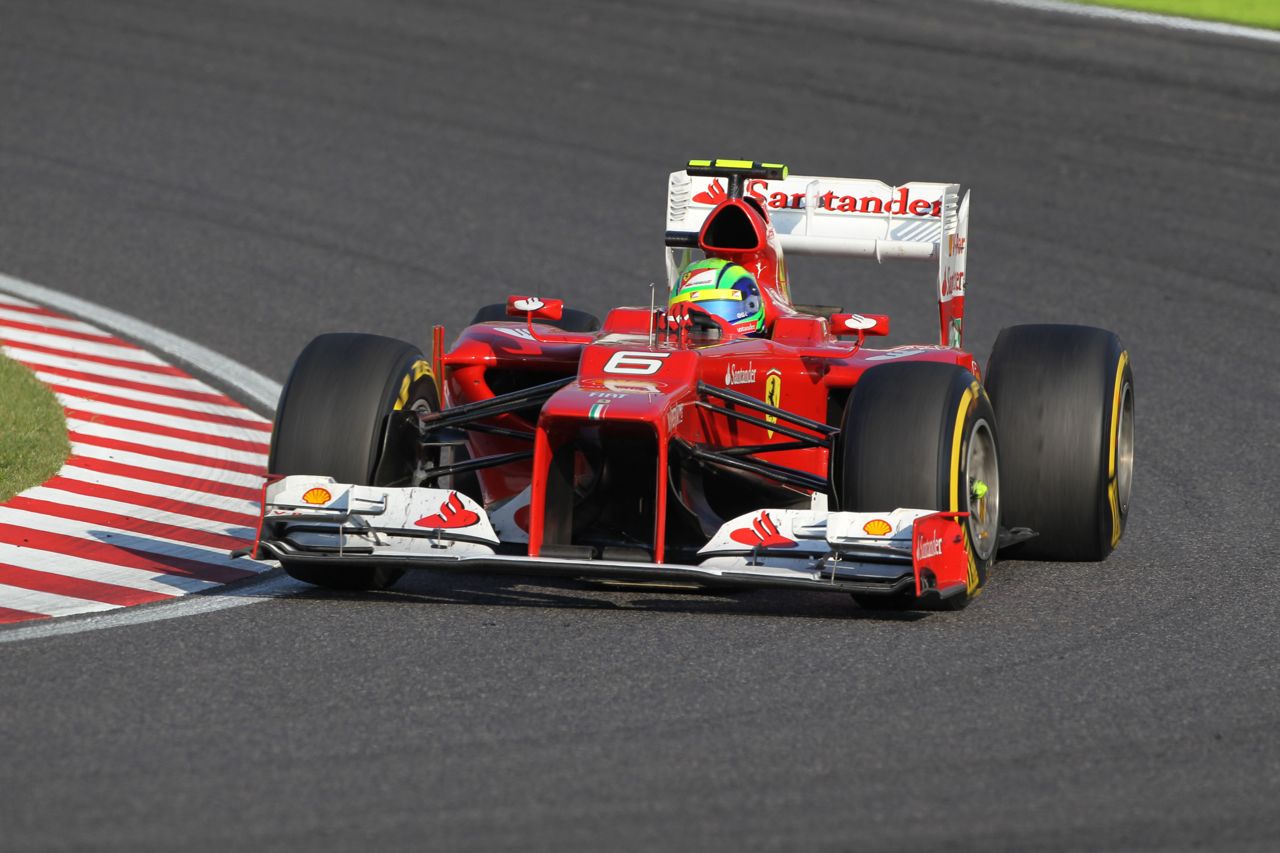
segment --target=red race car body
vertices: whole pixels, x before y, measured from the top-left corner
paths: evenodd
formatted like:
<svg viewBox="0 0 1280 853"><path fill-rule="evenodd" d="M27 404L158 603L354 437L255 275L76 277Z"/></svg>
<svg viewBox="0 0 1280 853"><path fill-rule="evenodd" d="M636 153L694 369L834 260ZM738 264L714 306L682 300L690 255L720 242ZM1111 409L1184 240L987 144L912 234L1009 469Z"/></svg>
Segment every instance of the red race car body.
<svg viewBox="0 0 1280 853"><path fill-rule="evenodd" d="M765 332L752 336L718 325L687 305L616 308L599 325L550 298L520 294L482 311L445 352L441 329L430 362L409 345L370 336L322 336L300 357L280 402L258 549L304 580L328 586L385 586L407 568L501 571L700 585L794 586L850 592L861 602L911 606L962 605L979 592L999 547L1027 542L1033 529L1001 527L997 420L977 361L962 345L968 200L954 184L887 185L869 180L790 177L782 166L735 161L696 161L670 178L666 237L669 283L696 252L740 264L753 274L764 299ZM786 252L937 262L939 342L877 350L867 340L888 333L889 318L793 303L786 268ZM370 429L318 425L312 413L353 363L376 377L390 376L382 390L362 390L360 409L375 410ZM1100 438L1099 454L1113 456L1108 482L1118 505L1125 430L1116 422ZM1132 458L1131 377L1111 419L1129 411L1128 458Z"/></svg>

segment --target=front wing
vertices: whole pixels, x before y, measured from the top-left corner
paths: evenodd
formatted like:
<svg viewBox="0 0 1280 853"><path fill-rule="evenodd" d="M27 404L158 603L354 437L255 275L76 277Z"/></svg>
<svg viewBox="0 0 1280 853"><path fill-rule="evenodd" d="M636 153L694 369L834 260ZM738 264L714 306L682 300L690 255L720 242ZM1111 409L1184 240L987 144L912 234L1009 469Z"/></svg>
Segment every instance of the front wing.
<svg viewBox="0 0 1280 853"><path fill-rule="evenodd" d="M547 549L550 553L530 557L525 543L501 541L483 506L457 491L426 488L388 488L341 484L327 477L296 475L267 483L256 555L292 565L387 565L401 568L559 576L697 586L800 588L882 595L912 593L924 599L944 599L967 592L971 574L961 514L901 508L881 513L828 511L820 495L810 510L762 509L727 522L696 555L696 562L662 563L598 558L589 548Z"/></svg>

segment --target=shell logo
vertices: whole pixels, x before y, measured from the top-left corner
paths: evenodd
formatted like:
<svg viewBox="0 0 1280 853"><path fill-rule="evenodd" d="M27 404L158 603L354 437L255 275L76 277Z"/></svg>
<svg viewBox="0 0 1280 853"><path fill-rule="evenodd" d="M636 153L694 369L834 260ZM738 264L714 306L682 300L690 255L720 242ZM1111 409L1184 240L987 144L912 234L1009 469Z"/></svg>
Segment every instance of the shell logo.
<svg viewBox="0 0 1280 853"><path fill-rule="evenodd" d="M875 536L882 536L891 532L893 528L888 522L882 519L874 519L864 524L863 529L865 533Z"/></svg>
<svg viewBox="0 0 1280 853"><path fill-rule="evenodd" d="M326 504L332 500L332 495L327 489L320 487L313 487L303 494L302 499L306 504L317 505Z"/></svg>

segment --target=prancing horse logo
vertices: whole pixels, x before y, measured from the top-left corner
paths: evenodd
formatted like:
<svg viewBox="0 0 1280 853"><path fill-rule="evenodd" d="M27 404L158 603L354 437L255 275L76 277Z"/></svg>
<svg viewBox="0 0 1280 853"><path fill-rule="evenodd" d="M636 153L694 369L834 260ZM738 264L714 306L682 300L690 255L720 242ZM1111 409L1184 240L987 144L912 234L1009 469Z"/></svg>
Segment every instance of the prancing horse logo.
<svg viewBox="0 0 1280 853"><path fill-rule="evenodd" d="M780 408L781 392L782 381L780 371L772 370L767 373L764 398L765 403L776 408ZM765 418L769 423L777 423L777 416L766 413ZM767 432L767 438L772 438L775 432L770 428Z"/></svg>

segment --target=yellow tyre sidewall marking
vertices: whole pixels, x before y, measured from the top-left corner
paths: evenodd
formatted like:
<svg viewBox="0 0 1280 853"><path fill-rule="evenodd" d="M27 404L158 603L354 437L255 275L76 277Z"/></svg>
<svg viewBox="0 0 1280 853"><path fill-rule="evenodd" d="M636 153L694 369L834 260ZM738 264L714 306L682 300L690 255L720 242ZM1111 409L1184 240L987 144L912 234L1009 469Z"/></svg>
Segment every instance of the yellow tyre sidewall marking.
<svg viewBox="0 0 1280 853"><path fill-rule="evenodd" d="M402 410L408 403L409 395L412 385L425 376L430 377L434 382L434 374L429 362L423 359L415 361L403 378L401 384L398 396L394 406L395 411Z"/></svg>
<svg viewBox="0 0 1280 853"><path fill-rule="evenodd" d="M1113 548L1118 544L1122 530L1121 510L1118 499L1117 468L1118 430L1121 407L1121 397L1123 389L1123 379L1129 360L1127 351L1123 351L1117 363L1113 394L1113 401L1110 430L1108 476L1108 498L1111 514L1111 544Z"/></svg>
<svg viewBox="0 0 1280 853"><path fill-rule="evenodd" d="M960 507L960 463L965 423L970 412L977 402L981 389L976 379L963 394L959 403L954 427L950 465L950 496L949 511L954 512L966 511ZM968 557L967 592L970 597L980 594L981 588L974 552L969 537L967 519L961 522L963 541Z"/></svg>

